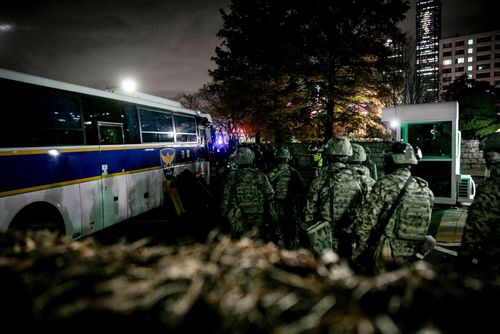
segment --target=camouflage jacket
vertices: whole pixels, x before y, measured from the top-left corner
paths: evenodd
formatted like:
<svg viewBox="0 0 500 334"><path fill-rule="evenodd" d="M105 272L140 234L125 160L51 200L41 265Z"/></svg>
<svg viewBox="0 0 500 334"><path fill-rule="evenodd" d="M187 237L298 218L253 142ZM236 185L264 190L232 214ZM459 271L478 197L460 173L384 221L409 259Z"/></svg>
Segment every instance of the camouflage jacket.
<svg viewBox="0 0 500 334"><path fill-rule="evenodd" d="M323 168L321 172L311 183L307 197L305 211L304 223L306 228L320 221L328 221L334 232L336 223L341 219L347 222L353 218L356 210L361 204L364 198L363 190L360 182L354 176L351 170L343 163L338 162L329 164L326 168Z"/></svg>
<svg viewBox="0 0 500 334"><path fill-rule="evenodd" d="M303 196L305 190L304 181L302 177L298 171L287 163L280 163L268 172L268 177L275 192L275 197L277 201L282 202L290 202L295 198Z"/></svg>
<svg viewBox="0 0 500 334"><path fill-rule="evenodd" d="M283 162L274 167L268 174L269 179L275 193L276 210L277 218L282 234L278 236L287 248L292 249L296 247L299 228L302 216L301 214L305 195L305 186L304 181L299 171L287 163Z"/></svg>
<svg viewBox="0 0 500 334"><path fill-rule="evenodd" d="M354 227L354 240L356 244L356 248L353 253L353 258L356 258L368 246L366 243L370 236L375 231L378 226L384 223L385 215L397 198L403 188L406 181L411 175L410 169L401 168L381 178L376 182L353 223ZM406 257L413 257L417 245L415 240L403 239L398 237L396 227L399 226L399 217L405 213L401 211L401 205L398 206L389 220L383 232L382 238L378 242L378 248L382 247L384 242L388 241L393 256L396 261L400 260L404 262ZM417 188L420 192L420 196L426 197L423 199L427 205L424 219L427 221L426 230L430 222L431 215L434 202L434 196L426 181L417 177L413 177L413 179L409 184L405 196L410 196Z"/></svg>
<svg viewBox="0 0 500 334"><path fill-rule="evenodd" d="M226 217L231 209L235 207L239 208L242 213L241 221L237 223L242 226L230 227L243 232L256 228L262 233L267 219L272 220L276 220L276 215L274 205L274 192L267 176L263 173L252 167L242 168L243 169L230 170L227 180L224 186L220 207L222 216Z"/></svg>
<svg viewBox="0 0 500 334"><path fill-rule="evenodd" d="M495 265L497 270L500 268L500 172L500 164L491 170L490 177L484 181L482 188L480 188L469 210L463 234L461 247L459 253L460 257L467 259L477 258L482 265L490 266Z"/></svg>
<svg viewBox="0 0 500 334"><path fill-rule="evenodd" d="M354 176L360 181L363 188L364 193L364 197L368 197L367 196L371 190L371 189L375 183L375 181L370 175L370 170L365 166L361 164L347 164L347 167L352 171Z"/></svg>

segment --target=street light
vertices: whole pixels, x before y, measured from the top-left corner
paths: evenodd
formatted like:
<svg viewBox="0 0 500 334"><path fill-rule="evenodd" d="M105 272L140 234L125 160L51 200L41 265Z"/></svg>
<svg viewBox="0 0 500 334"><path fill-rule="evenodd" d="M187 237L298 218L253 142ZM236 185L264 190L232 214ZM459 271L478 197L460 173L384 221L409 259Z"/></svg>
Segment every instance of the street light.
<svg viewBox="0 0 500 334"><path fill-rule="evenodd" d="M121 82L121 87L124 91L129 92L131 92L136 91L137 87L137 84L133 79L127 78Z"/></svg>

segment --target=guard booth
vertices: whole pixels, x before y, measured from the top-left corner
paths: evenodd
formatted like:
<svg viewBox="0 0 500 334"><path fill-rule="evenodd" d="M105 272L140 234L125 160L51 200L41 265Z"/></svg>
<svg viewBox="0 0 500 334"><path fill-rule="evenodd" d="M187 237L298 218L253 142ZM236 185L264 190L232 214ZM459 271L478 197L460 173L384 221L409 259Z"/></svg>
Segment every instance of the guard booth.
<svg viewBox="0 0 500 334"><path fill-rule="evenodd" d="M390 126L394 132L395 139L403 141L421 149L423 156L417 166L412 167L412 174L420 177L427 181L435 196L435 207L431 226L438 241L453 243L460 242L463 228L467 214L467 207L473 201L475 193L475 184L470 175L464 175L460 173L460 155L461 137L458 128L458 120L459 110L458 101L450 102L393 106L382 110L382 121Z"/></svg>

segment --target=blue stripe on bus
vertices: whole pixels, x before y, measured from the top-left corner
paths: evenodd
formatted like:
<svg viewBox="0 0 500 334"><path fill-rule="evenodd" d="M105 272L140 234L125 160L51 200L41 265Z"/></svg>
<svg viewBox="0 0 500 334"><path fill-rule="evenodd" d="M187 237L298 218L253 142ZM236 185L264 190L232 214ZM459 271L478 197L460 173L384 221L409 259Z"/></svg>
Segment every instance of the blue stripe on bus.
<svg viewBox="0 0 500 334"><path fill-rule="evenodd" d="M0 156L0 192L32 187L100 176L103 172L102 165L107 165L107 173L112 174L156 167L160 168L160 151L163 147L157 148L121 149L114 150L71 152L62 152L56 157L46 154L21 154ZM201 159L202 152L200 147L175 148L176 152L174 163L178 164ZM189 150L189 157L185 152Z"/></svg>

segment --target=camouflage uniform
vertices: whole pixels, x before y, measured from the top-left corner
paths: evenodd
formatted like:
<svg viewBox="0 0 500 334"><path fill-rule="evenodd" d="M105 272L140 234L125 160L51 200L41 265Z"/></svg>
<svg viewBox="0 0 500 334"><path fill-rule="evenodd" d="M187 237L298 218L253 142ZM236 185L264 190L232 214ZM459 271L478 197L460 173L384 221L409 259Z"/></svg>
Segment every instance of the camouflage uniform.
<svg viewBox="0 0 500 334"><path fill-rule="evenodd" d="M500 133L494 133L488 137L481 144L481 148L485 155L487 166L491 171L489 178L485 180L483 185L474 200L469 210L463 234L461 247L459 252L460 260L467 264L469 269L473 258L477 259L480 269L493 273L500 273Z"/></svg>
<svg viewBox="0 0 500 334"><path fill-rule="evenodd" d="M283 233L282 237L285 248L294 249L296 246L296 240L300 215L299 215L302 205L303 198L305 194L305 187L303 179L299 171L292 167L288 162L291 158L289 151L285 148L278 148L274 155L274 160L279 161L277 166L270 170L268 177L275 192L276 206L277 216L278 222Z"/></svg>
<svg viewBox="0 0 500 334"><path fill-rule="evenodd" d="M384 222L385 215L397 198L411 174L406 165L402 164L399 168L385 175L376 182L353 223L354 227L354 240L356 247L353 252L354 261L368 246L377 246L373 256L375 267L366 269L378 271L388 264L402 265L414 261L417 249L424 236L419 240L418 235L413 238L401 238L398 234L402 212L401 205L398 205L383 231L380 239L373 241L374 245L367 245L370 235L376 232L377 227ZM425 204L420 208L416 208L427 222L425 228L425 234L430 224L432 209L434 202L434 196L426 181L417 177L412 177L405 194L403 198L418 192ZM411 151L407 153L413 155L409 164L417 164L417 160L410 145Z"/></svg>
<svg viewBox="0 0 500 334"><path fill-rule="evenodd" d="M356 210L360 205L364 199L364 195L361 184L354 176L351 170L347 168L345 164L340 161L329 162L328 166L324 167L319 175L313 179L310 186L306 202L304 224L306 228L313 226L318 222L329 222L332 235L331 246L334 251L339 252L339 248L343 242L342 238L350 232L350 223L354 217ZM332 148L332 139L327 144L326 152L330 159L336 156L342 156L346 158L352 154L352 149L348 139L341 138L344 142L338 145L345 145L346 149L338 149Z"/></svg>
<svg viewBox="0 0 500 334"><path fill-rule="evenodd" d="M366 197L375 183L375 181L370 175L370 170L362 163L366 161L366 155L363 147L359 144L353 143L352 146L353 150L353 154L348 160L347 167L352 171L354 176L360 181L363 188L365 197Z"/></svg>
<svg viewBox="0 0 500 334"><path fill-rule="evenodd" d="M238 168L230 171L223 192L220 207L222 216L227 218L232 208L239 208L241 213L237 220L230 222L230 226L231 234L235 237L240 237L244 234L252 232L259 238L267 241L274 238L277 231L275 225L276 215L274 205L274 192L268 178L265 174L250 166L253 161L254 156L249 148L238 148L236 151L235 161Z"/></svg>

